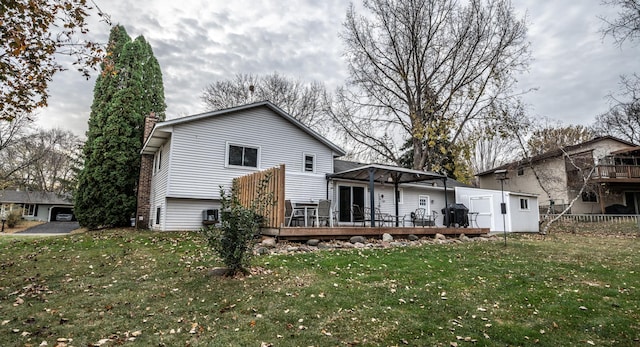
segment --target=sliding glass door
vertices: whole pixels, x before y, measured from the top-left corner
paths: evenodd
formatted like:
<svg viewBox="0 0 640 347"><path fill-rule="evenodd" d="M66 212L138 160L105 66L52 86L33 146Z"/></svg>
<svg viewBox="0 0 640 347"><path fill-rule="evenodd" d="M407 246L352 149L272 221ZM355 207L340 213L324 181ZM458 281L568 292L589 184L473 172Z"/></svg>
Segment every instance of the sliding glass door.
<svg viewBox="0 0 640 347"><path fill-rule="evenodd" d="M365 196L365 191L364 187L352 186L339 186L339 195L338 199L339 203L339 222L352 222L353 220L352 212L351 208L354 204L358 205L362 208L364 208Z"/></svg>

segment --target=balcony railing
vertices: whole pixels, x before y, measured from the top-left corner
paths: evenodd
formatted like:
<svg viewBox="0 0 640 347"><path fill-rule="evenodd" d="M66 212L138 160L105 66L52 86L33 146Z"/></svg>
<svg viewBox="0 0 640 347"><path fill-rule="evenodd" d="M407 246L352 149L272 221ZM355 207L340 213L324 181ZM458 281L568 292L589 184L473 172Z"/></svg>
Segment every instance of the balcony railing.
<svg viewBox="0 0 640 347"><path fill-rule="evenodd" d="M598 165L595 170L592 176L592 179L640 179L640 166L634 165Z"/></svg>

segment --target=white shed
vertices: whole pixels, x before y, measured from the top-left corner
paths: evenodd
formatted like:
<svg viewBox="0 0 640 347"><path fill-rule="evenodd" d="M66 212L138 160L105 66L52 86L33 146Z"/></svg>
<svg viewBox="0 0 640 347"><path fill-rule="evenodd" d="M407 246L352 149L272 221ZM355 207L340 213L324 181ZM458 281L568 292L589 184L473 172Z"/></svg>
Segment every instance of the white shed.
<svg viewBox="0 0 640 347"><path fill-rule="evenodd" d="M455 194L456 203L464 204L469 210L471 214L478 213L475 215L476 221L472 226L476 226L482 228L489 228L491 232L539 232L539 219L538 196L533 194L516 192L504 191L504 200L506 207L506 213L503 218L501 211L501 204L503 201L502 191L498 190L494 190L463 187L455 187Z"/></svg>

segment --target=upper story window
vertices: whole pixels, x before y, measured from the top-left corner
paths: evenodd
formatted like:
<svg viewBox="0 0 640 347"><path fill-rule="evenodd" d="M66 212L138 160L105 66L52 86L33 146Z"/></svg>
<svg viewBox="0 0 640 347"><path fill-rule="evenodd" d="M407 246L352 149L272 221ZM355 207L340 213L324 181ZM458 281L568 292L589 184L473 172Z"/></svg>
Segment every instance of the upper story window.
<svg viewBox="0 0 640 347"><path fill-rule="evenodd" d="M597 202L597 194L594 192L583 192L582 195L582 201L585 202Z"/></svg>
<svg viewBox="0 0 640 347"><path fill-rule="evenodd" d="M521 198L520 201L520 209L523 210L529 210L529 199L525 198Z"/></svg>
<svg viewBox="0 0 640 347"><path fill-rule="evenodd" d="M154 159L154 173L156 173L160 171L162 166L162 155L163 147L160 147L160 148L157 152Z"/></svg>
<svg viewBox="0 0 640 347"><path fill-rule="evenodd" d="M229 144L227 148L227 164L231 166L238 166L258 168L259 147L255 147Z"/></svg>
<svg viewBox="0 0 640 347"><path fill-rule="evenodd" d="M303 171L306 172L315 172L315 155L311 154L304 154Z"/></svg>
<svg viewBox="0 0 640 347"><path fill-rule="evenodd" d="M522 167L518 167L517 171L517 175L520 176L524 175L524 167L520 166Z"/></svg>

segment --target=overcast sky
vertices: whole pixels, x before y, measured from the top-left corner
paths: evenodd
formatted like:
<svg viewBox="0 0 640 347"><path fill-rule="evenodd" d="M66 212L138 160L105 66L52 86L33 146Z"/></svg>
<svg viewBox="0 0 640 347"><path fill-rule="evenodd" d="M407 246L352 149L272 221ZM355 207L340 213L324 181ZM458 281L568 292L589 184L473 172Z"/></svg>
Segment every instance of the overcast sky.
<svg viewBox="0 0 640 347"><path fill-rule="evenodd" d="M142 35L150 42L163 73L168 119L205 111L200 96L204 87L214 81L227 79L238 73L268 74L274 72L304 80L323 82L331 89L343 83L346 77L346 66L341 56L343 47L338 35L349 2L341 0L288 0L284 1L220 0L186 1L164 0L95 0L101 9L110 15L113 22L124 25L131 37ZM600 0L513 0L514 7L522 17L526 12L533 59L528 74L519 76L519 90L537 89L524 97L531 114L570 124L590 125L595 116L608 110L606 95L617 90L620 75L640 72L640 45L625 44L621 49L598 33L602 24L598 16L615 17L616 10L600 4ZM45 128L62 127L84 137L92 102L95 79L85 80L78 72L68 71L56 75L50 89L49 107L38 112L37 124ZM92 35L96 39L106 43L109 27L99 24L92 26Z"/></svg>

